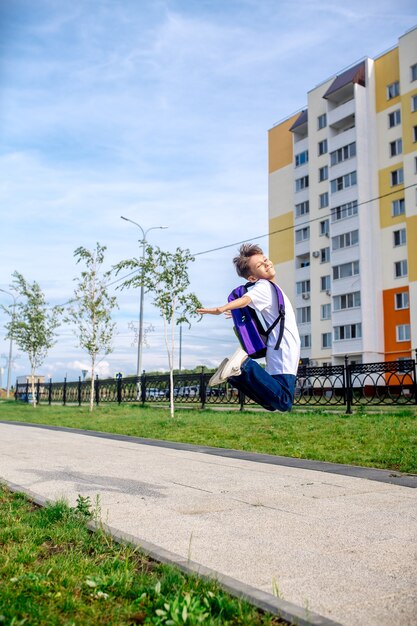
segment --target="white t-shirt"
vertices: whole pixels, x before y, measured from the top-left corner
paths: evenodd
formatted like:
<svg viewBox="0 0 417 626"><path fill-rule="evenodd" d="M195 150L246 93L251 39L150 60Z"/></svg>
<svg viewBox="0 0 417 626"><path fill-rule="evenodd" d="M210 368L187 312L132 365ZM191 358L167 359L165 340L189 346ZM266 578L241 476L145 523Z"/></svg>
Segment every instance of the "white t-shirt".
<svg viewBox="0 0 417 626"><path fill-rule="evenodd" d="M285 325L282 340L278 350L274 350L279 335L280 323L277 324L270 334L268 338L266 358L266 371L270 374L289 374L296 375L299 363L300 353L300 339L293 308L287 296L283 293L285 308ZM278 316L278 300L275 290L270 281L263 279L259 279L248 291L247 295L251 298L252 304L248 305L260 312L266 323L267 327L271 326Z"/></svg>

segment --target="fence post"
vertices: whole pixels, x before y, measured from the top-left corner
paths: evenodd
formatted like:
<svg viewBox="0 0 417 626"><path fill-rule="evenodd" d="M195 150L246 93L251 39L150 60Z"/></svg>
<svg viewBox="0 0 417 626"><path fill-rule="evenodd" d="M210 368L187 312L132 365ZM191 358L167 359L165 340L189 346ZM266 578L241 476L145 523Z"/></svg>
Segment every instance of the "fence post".
<svg viewBox="0 0 417 626"><path fill-rule="evenodd" d="M240 407L240 411L242 411L244 410L245 398L245 394L239 390L238 392L238 396Z"/></svg>
<svg viewBox="0 0 417 626"><path fill-rule="evenodd" d="M415 350L414 369L414 387L415 403L417 406L417 370L416 366L417 362L417 347Z"/></svg>
<svg viewBox="0 0 417 626"><path fill-rule="evenodd" d="M63 389L63 403L64 407L66 405L66 401L67 385L67 379L65 376L64 380Z"/></svg>
<svg viewBox="0 0 417 626"><path fill-rule="evenodd" d="M140 385L141 391L141 400L142 404L144 404L146 400L146 376L145 371L144 369L140 379L141 381Z"/></svg>
<svg viewBox="0 0 417 626"><path fill-rule="evenodd" d="M82 396L81 387L81 378L79 375L78 382L78 406L81 406L81 400Z"/></svg>
<svg viewBox="0 0 417 626"><path fill-rule="evenodd" d="M95 384L95 400L97 407L99 404L99 381L98 374L96 375Z"/></svg>
<svg viewBox="0 0 417 626"><path fill-rule="evenodd" d="M205 368L206 367L202 366L200 376L200 394L201 408L203 409L205 408L206 398L206 392L205 373Z"/></svg>
<svg viewBox="0 0 417 626"><path fill-rule="evenodd" d="M18 379L16 379L15 394L15 401L19 400L18 399Z"/></svg>
<svg viewBox="0 0 417 626"><path fill-rule="evenodd" d="M121 404L122 400L122 375L120 372L117 376L117 401L119 405Z"/></svg>
<svg viewBox="0 0 417 626"><path fill-rule="evenodd" d="M38 378L36 390L36 404L40 404L40 379Z"/></svg>
<svg viewBox="0 0 417 626"><path fill-rule="evenodd" d="M49 381L48 398L48 402L49 406L51 405L52 401L52 379L51 377Z"/></svg>
<svg viewBox="0 0 417 626"><path fill-rule="evenodd" d="M348 357L346 354L344 358L345 362L345 369L346 391L346 403L347 405L346 414L352 414L352 407L351 409L352 401L352 395L350 366L348 363Z"/></svg>

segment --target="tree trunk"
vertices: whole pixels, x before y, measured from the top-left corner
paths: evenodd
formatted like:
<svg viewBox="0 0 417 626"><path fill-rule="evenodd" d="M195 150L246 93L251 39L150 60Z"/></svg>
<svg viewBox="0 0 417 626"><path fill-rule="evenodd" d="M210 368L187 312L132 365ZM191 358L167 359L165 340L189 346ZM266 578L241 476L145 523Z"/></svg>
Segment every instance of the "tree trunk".
<svg viewBox="0 0 417 626"><path fill-rule="evenodd" d="M92 412L94 408L95 382L95 361L93 358L92 361L91 382L90 391L90 405L89 409L91 413Z"/></svg>
<svg viewBox="0 0 417 626"><path fill-rule="evenodd" d="M32 366L31 373L31 384L32 404L35 409L36 408L36 404L35 387L35 370Z"/></svg>

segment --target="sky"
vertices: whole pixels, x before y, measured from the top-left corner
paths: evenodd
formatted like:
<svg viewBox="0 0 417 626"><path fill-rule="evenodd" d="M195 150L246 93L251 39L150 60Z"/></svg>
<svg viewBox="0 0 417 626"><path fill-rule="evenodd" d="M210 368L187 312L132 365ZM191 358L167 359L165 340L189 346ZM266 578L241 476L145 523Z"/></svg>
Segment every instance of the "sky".
<svg viewBox="0 0 417 626"><path fill-rule="evenodd" d="M29 282L38 281L50 305L66 303L73 296L74 282L80 271L73 254L80 245L92 250L98 242L106 247L105 269L125 259L140 255L140 228L119 218L123 215L138 223L147 234L147 240L165 250L188 249L196 256L189 270L191 291L208 307L225 303L229 292L240 282L231 263L240 242L256 240L267 252L268 212L267 132L274 124L306 106L307 92L365 56L373 58L398 44L398 38L417 24L416 0L352 0L348 3L331 0L71 0L0 0L0 288L10 292L13 271L19 271ZM209 316L182 330L181 357L182 367L214 366L237 347L229 319ZM116 291L119 307L113 318L118 324L111 354L101 358L99 376L136 373L137 346L134 327L138 327L139 291ZM38 373L56 380L76 380L89 365L88 356L79 349L72 327L62 324L56 342ZM144 370L168 369L162 322L147 293L144 303L145 346L143 352ZM12 380L29 372L28 358L13 345ZM6 368L10 342L5 338L6 315L0 311L0 368ZM9 305L13 298L0 290L0 304Z"/></svg>

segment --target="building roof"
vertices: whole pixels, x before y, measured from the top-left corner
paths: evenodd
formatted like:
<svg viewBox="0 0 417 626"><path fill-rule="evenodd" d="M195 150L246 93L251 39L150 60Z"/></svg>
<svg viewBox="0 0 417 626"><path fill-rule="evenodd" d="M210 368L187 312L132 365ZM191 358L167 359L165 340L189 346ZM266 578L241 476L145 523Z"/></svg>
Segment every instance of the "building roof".
<svg viewBox="0 0 417 626"><path fill-rule="evenodd" d="M353 83L357 83L365 87L365 61L362 62L345 71L341 74L337 76L323 96L325 98L349 84Z"/></svg>
<svg viewBox="0 0 417 626"><path fill-rule="evenodd" d="M288 131L292 131L298 127L299 127L307 123L308 119L308 109L304 109L306 110L303 110Z"/></svg>

